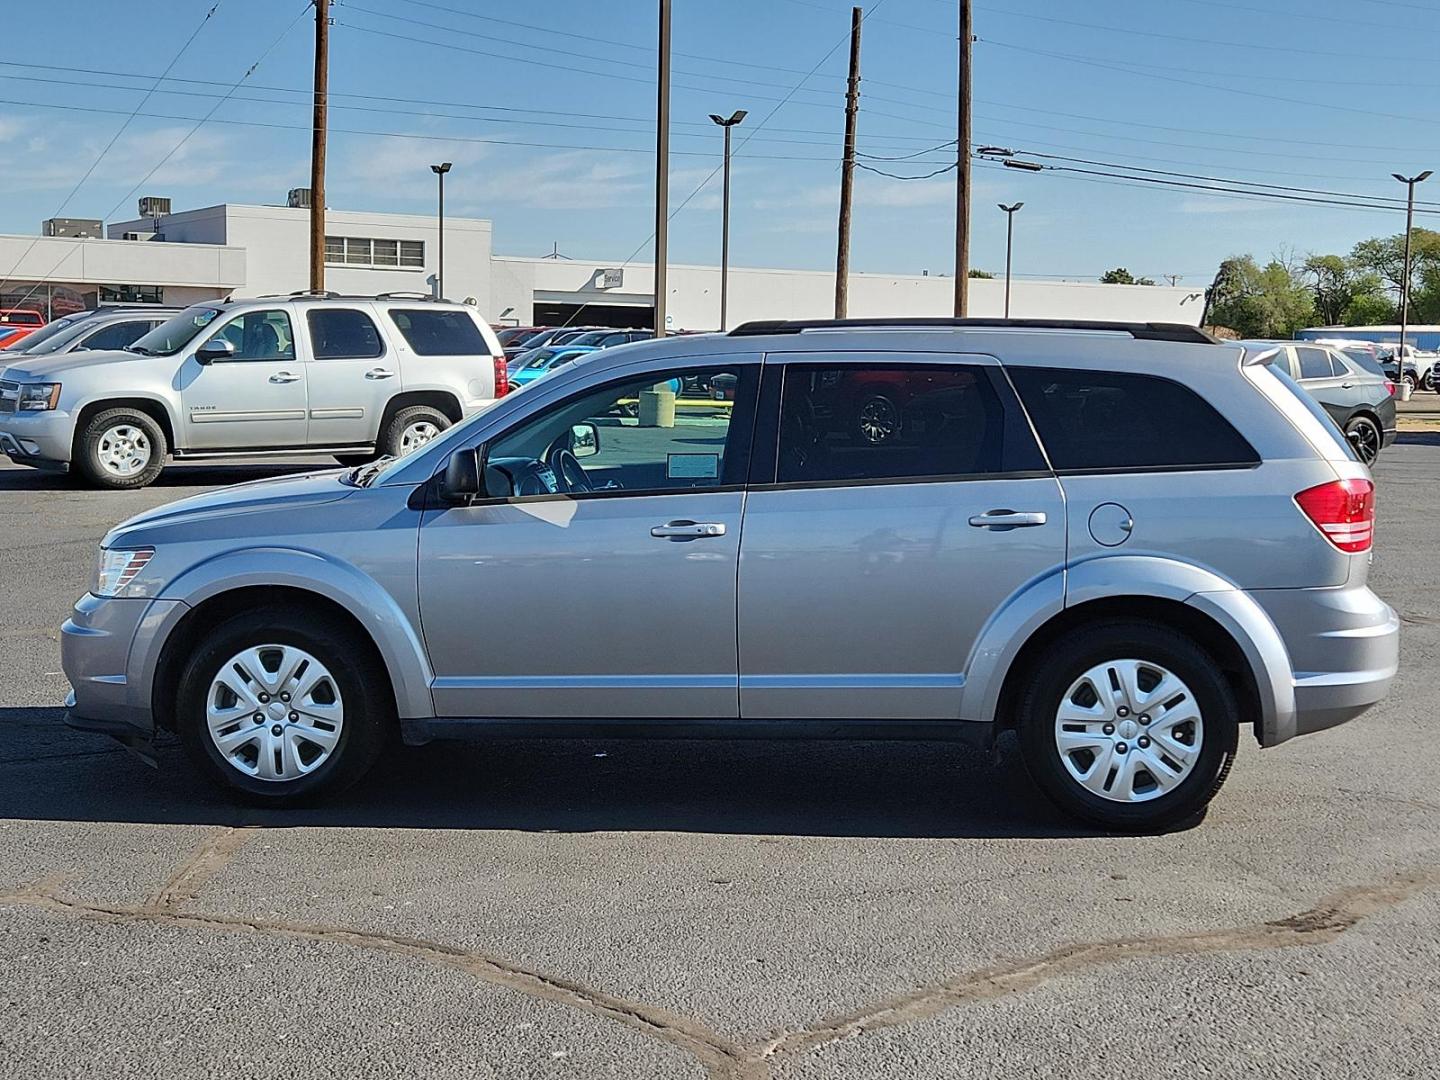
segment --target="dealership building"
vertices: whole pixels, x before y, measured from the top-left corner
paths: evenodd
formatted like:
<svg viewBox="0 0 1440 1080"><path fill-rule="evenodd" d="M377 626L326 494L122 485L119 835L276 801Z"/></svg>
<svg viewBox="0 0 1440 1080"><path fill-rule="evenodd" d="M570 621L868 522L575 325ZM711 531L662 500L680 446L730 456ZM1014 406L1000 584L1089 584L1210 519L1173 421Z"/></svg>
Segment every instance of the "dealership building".
<svg viewBox="0 0 1440 1080"><path fill-rule="evenodd" d="M0 236L0 307L34 307L50 318L103 303L156 303L184 305L211 299L290 293L308 288L309 214L302 191L291 193L290 205L219 205L171 213L167 199L141 199L142 217L109 225L72 219L44 223L42 236ZM489 220L447 217L444 223L444 288L450 298L472 300L493 324L566 323L649 327L655 319L653 265L495 255ZM436 291L439 250L437 220L432 216L326 210L326 285L331 291L354 294ZM1077 318L1199 323L1203 306L1202 290L1184 287L1107 285L1083 282L1017 280L1012 284L1011 314L1016 317ZM753 319L828 317L833 311L834 273L819 271L731 267L727 318L731 325ZM848 277L848 309L851 316L944 316L952 313L953 281L949 277L855 272ZM719 326L720 268L670 264L667 277L667 324L671 329L712 330ZM996 317L1003 313L1004 283L997 278L970 281L971 314Z"/></svg>

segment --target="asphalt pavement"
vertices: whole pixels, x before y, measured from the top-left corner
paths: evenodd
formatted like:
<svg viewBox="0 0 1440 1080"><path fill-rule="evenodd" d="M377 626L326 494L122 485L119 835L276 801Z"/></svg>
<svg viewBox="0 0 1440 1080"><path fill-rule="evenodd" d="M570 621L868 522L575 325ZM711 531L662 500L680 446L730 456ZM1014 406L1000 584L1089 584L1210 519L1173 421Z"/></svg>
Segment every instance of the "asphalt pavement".
<svg viewBox="0 0 1440 1080"><path fill-rule="evenodd" d="M1440 506L1440 433L1406 433L1379 463L1379 529L1371 583L1403 616L1402 669L1389 699L1355 723L1263 752L1246 736L1233 774L1205 820L1161 836L1117 837L1074 826L1035 795L1011 747L995 761L952 744L518 740L405 749L334 805L287 814L241 809L197 780L172 744L154 771L106 741L63 728L57 628L88 579L96 543L110 525L139 510L211 487L303 466L178 465L141 493L96 492L24 469L0 468L0 1077L611 1077L820 1078L845 1077L1440 1077L1434 1010L1440 994L1440 746L1434 678L1440 651L1440 590L1433 571Z"/></svg>

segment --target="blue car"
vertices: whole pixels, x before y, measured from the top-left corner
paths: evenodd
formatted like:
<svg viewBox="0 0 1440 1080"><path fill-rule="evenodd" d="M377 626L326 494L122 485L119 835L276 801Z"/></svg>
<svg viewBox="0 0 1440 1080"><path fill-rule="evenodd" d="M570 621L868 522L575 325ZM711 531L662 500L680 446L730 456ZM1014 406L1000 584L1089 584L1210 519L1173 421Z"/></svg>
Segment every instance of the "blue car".
<svg viewBox="0 0 1440 1080"><path fill-rule="evenodd" d="M585 346L543 347L526 352L512 360L508 366L509 380L512 387L518 389L571 362L581 355L596 351L598 346Z"/></svg>

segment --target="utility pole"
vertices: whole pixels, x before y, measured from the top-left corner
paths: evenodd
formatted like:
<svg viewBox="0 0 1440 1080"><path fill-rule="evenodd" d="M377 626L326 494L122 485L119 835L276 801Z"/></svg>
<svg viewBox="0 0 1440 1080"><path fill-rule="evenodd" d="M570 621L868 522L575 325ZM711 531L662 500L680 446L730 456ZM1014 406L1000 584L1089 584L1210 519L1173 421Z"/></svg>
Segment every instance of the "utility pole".
<svg viewBox="0 0 1440 1080"><path fill-rule="evenodd" d="M959 0L958 83L958 101L956 163L956 245L954 299L954 317L961 318L968 314L969 224L971 172L972 112L971 107L973 16L971 0Z"/></svg>
<svg viewBox="0 0 1440 1080"><path fill-rule="evenodd" d="M325 186L328 97L329 0L315 0L315 53L310 208L310 290L317 293L325 291Z"/></svg>
<svg viewBox="0 0 1440 1080"><path fill-rule="evenodd" d="M1429 169L1413 177L1406 177L1398 173L1391 174L1394 178L1407 186L1407 209L1400 305L1400 335L1396 358L1398 376L1403 379L1405 371L1405 362L1404 349L1408 324L1408 308L1411 272L1411 247L1413 227L1413 213L1415 185L1427 179L1432 173Z"/></svg>
<svg viewBox="0 0 1440 1080"><path fill-rule="evenodd" d="M444 177L452 169L452 163L444 162L439 164L432 164L431 169L437 176L438 187L437 200L437 248L436 298L444 300L445 296L443 284L444 266Z"/></svg>
<svg viewBox="0 0 1440 1080"><path fill-rule="evenodd" d="M724 129L722 227L721 281L720 296L720 321L719 328L722 333L727 330L729 244L730 224L731 154L731 128L739 124L748 114L746 110L736 110L728 119L716 114L710 114L710 119Z"/></svg>
<svg viewBox="0 0 1440 1080"><path fill-rule="evenodd" d="M1172 287L1176 286L1179 280L1182 275L1176 274L1163 274L1162 276L1168 279Z"/></svg>
<svg viewBox="0 0 1440 1080"><path fill-rule="evenodd" d="M998 204L999 208L1006 213L1007 227L1006 259L1004 305L1004 318L1008 319L1010 315L1012 265L1013 229L1014 215L1023 207L1024 203L1018 201L1012 205Z"/></svg>
<svg viewBox="0 0 1440 1080"><path fill-rule="evenodd" d="M863 18L862 8L852 6L852 17L847 97L839 215L834 317L841 320L847 316L848 290L848 279L856 129L859 99L861 27Z"/></svg>
<svg viewBox="0 0 1440 1080"><path fill-rule="evenodd" d="M659 0L656 181L655 218L655 256L654 279L655 307L655 337L664 337L666 332L667 270L668 246L668 182L671 40L671 0Z"/></svg>

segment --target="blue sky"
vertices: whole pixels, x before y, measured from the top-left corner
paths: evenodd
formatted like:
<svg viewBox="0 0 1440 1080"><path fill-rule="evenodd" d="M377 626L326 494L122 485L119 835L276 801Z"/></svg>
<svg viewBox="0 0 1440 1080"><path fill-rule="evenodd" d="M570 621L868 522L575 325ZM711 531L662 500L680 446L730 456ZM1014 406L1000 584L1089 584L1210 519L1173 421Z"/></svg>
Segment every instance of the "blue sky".
<svg viewBox="0 0 1440 1080"><path fill-rule="evenodd" d="M1138 167L1389 197L1403 190L1388 174L1440 166L1440 3L1421 0L976 0L975 142ZM431 212L434 193L428 162L453 160L446 196L451 212L493 219L498 253L546 254L620 262L650 236L653 192L654 0L335 0L329 201L336 208ZM49 215L131 217L135 194L172 195L177 208L219 202L275 202L308 179L311 22L302 0L223 0L201 25L214 0L52 0L8 10L0 89L0 232L32 234ZM672 262L719 260L719 179L720 135L706 114L748 108L735 153L732 261L738 265L833 267L849 4L843 0L674 0L672 206L690 198L671 223ZM1003 267L1004 223L996 201L1025 201L1017 222L1017 273L1093 277L1112 265L1199 285L1228 254L1345 251L1358 239L1404 228L1401 213L1229 198L1051 171L1031 173L977 166L972 264ZM884 0L866 6L859 150L880 157L915 157L872 164L909 176L941 167L954 151L923 152L954 137L955 0ZM859 174L851 264L856 270L949 273L953 258L953 173L911 182ZM172 81L153 94L73 198L66 197L173 58ZM226 102L220 100L261 56L265 58Z"/></svg>

